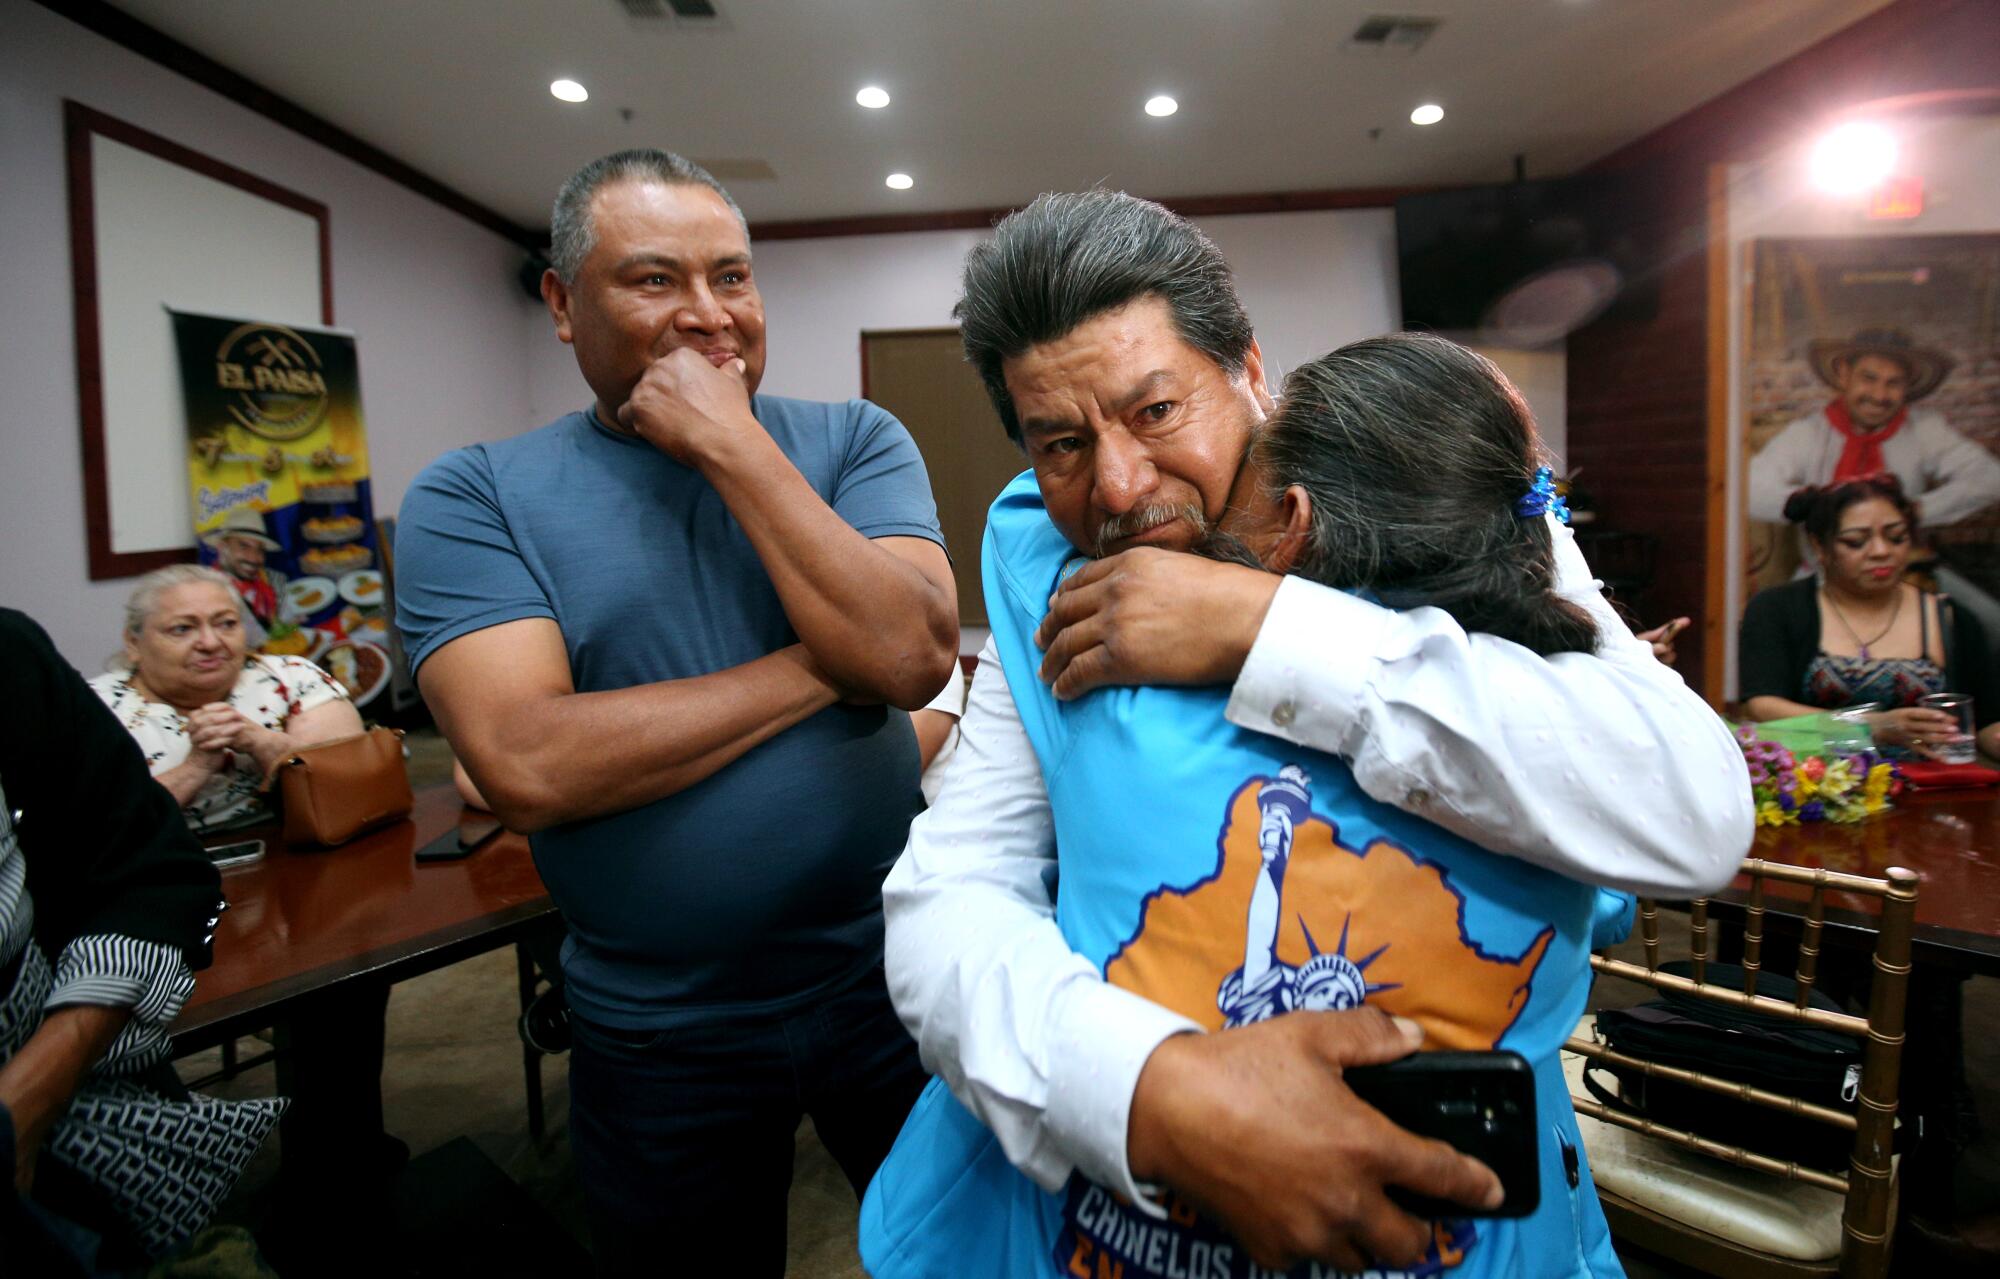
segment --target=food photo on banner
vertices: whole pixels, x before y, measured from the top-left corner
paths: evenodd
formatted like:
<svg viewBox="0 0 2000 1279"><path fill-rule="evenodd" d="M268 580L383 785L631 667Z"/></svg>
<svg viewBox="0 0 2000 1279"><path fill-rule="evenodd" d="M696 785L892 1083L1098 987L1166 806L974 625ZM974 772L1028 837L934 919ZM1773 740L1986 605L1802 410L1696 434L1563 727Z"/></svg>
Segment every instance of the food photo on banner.
<svg viewBox="0 0 2000 1279"><path fill-rule="evenodd" d="M1782 518L1791 491L1881 472L1894 473L1918 509L1923 542L1911 566L1987 622L1989 636L2000 619L2000 321L2000 234L1948 234L1758 239L1751 243L1744 387L1746 464L1744 598L1812 570L1808 546Z"/></svg>
<svg viewBox="0 0 2000 1279"><path fill-rule="evenodd" d="M229 574L253 621L251 640L259 652L308 657L340 682L360 705L374 699L389 682L387 592L373 511L355 339L350 333L170 310L178 348L187 421L189 479L199 560Z"/></svg>

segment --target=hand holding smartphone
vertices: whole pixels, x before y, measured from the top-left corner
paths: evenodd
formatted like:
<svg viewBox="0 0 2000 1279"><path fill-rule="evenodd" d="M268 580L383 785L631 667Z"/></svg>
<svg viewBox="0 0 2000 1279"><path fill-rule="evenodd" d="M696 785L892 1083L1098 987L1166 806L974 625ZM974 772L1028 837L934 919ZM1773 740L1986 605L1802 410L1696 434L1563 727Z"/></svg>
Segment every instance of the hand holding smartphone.
<svg viewBox="0 0 2000 1279"><path fill-rule="evenodd" d="M1389 1063L1343 1068L1342 1079L1353 1092L1395 1124L1416 1135L1436 1139L1486 1164L1502 1181L1503 1203L1490 1213L1388 1187L1389 1198L1413 1215L1428 1219L1482 1217L1516 1218L1531 1215L1539 1205L1540 1181L1535 1086L1532 1070L1524 1058L1511 1051L1419 1053Z"/></svg>

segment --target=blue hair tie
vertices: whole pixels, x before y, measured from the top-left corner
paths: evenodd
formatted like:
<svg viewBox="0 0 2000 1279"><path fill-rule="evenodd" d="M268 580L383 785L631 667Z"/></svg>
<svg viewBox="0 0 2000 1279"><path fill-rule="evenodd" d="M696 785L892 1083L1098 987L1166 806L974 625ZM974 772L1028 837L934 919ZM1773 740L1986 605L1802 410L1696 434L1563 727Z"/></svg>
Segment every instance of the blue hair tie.
<svg viewBox="0 0 2000 1279"><path fill-rule="evenodd" d="M1570 523L1571 516L1565 500L1556 492L1551 468L1543 466L1536 470L1533 481L1528 491L1515 501L1514 511L1518 518L1531 520L1552 512L1565 525Z"/></svg>

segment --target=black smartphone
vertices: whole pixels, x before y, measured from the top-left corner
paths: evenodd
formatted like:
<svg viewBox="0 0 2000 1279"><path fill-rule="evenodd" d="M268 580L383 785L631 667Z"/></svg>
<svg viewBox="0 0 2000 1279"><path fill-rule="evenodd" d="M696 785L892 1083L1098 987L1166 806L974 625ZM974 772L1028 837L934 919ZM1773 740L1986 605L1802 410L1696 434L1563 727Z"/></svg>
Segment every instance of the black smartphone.
<svg viewBox="0 0 2000 1279"><path fill-rule="evenodd" d="M501 829L501 824L496 820L478 826L462 827L450 831L416 850L415 859L418 863L454 860L468 856L493 838Z"/></svg>
<svg viewBox="0 0 2000 1279"><path fill-rule="evenodd" d="M1501 1179L1505 1198L1500 1208L1487 1212L1389 1187L1390 1198L1415 1216L1428 1219L1529 1216L1539 1206L1539 1130L1533 1071L1522 1055L1509 1051L1483 1052L1420 1052L1390 1063L1344 1068L1341 1079L1361 1098L1398 1126L1420 1136L1437 1139L1486 1164Z"/></svg>
<svg viewBox="0 0 2000 1279"><path fill-rule="evenodd" d="M265 851L265 841L255 839L207 847L205 850L213 865L220 869L254 862L262 857Z"/></svg>

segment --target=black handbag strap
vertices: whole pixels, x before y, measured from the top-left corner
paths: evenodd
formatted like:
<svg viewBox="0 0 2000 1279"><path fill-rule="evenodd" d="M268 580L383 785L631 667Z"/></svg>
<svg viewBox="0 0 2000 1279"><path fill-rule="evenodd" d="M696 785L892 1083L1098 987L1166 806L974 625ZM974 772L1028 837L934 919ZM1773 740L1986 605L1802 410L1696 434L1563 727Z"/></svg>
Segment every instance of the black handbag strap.
<svg viewBox="0 0 2000 1279"><path fill-rule="evenodd" d="M1596 1080L1592 1072L1600 1069L1607 1070L1612 1069L1593 1059L1587 1058L1584 1063L1582 1081L1590 1095L1607 1108L1635 1118L1645 1118L1642 1113Z"/></svg>

